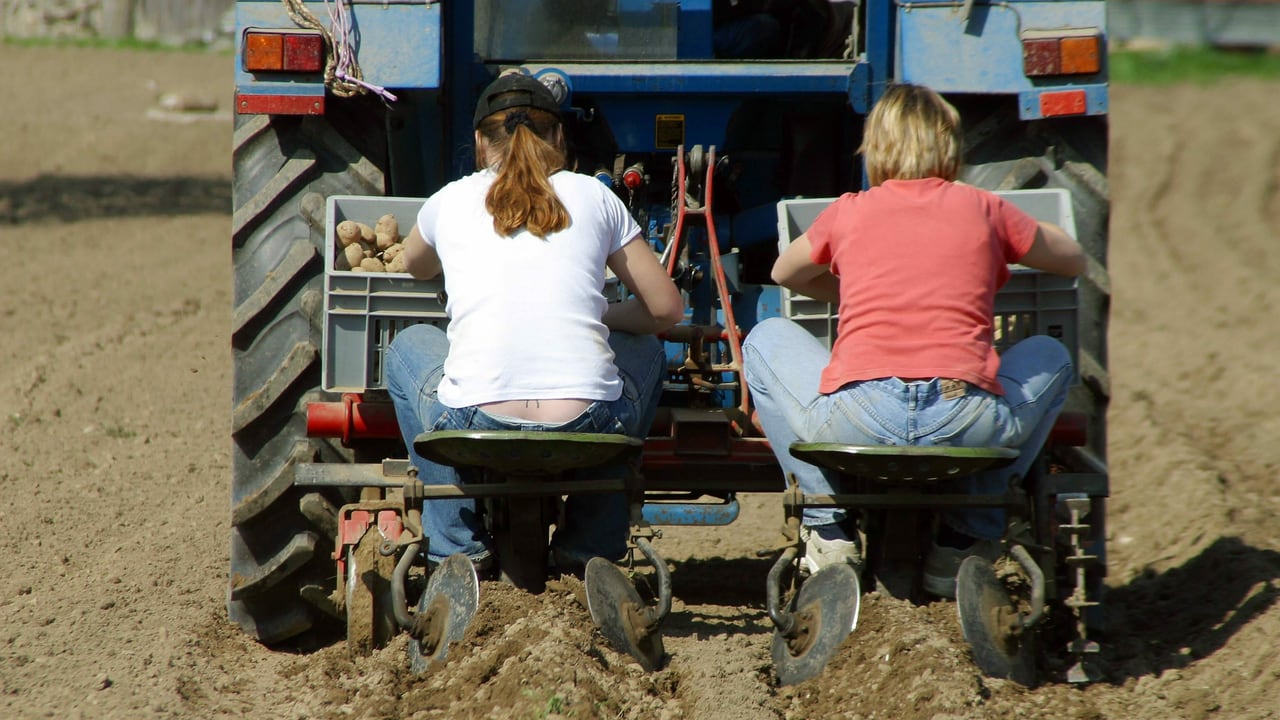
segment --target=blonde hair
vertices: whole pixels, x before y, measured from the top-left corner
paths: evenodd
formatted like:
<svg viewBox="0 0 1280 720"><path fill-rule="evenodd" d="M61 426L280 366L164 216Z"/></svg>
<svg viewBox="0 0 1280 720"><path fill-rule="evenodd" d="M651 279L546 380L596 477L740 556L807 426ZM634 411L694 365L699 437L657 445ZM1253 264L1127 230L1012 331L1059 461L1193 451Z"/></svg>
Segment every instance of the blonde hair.
<svg viewBox="0 0 1280 720"><path fill-rule="evenodd" d="M870 184L876 186L887 180L937 177L950 181L955 180L960 170L962 147L962 128L958 111L933 90L922 86L907 84L897 84L889 87L868 115L860 149Z"/></svg>
<svg viewBox="0 0 1280 720"><path fill-rule="evenodd" d="M486 208L493 218L494 229L500 236L510 236L523 227L540 238L569 227L571 219L550 182L550 176L565 167L566 155L556 133L560 120L552 113L532 107L514 107L491 114L482 120L477 127L489 166L496 169L497 175L486 197Z"/></svg>

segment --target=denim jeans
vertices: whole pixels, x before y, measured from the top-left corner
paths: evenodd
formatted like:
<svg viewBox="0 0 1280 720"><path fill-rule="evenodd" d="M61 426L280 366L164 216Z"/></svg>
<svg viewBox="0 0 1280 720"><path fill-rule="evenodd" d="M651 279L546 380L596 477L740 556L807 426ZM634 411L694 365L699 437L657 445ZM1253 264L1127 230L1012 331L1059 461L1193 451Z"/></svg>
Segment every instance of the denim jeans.
<svg viewBox="0 0 1280 720"><path fill-rule="evenodd" d="M1059 341L1046 336L1031 336L1003 352L998 377L1006 394L999 396L969 385L964 397L943 399L939 379L918 382L887 378L851 383L831 394L818 392L820 374L831 356L825 345L797 324L784 318L769 318L752 329L744 343L744 373L754 397L760 423L784 472L794 476L805 494L836 494L835 474L792 457L787 449L793 442L828 442L864 445L902 445L1017 448L1021 454L1012 465L960 479L948 490L972 494L1002 493L1014 475L1025 476L1042 447L1066 399L1072 373L1069 353ZM1004 511L998 507L944 511L942 521L958 532L976 538L1001 538L1005 529ZM804 525L822 525L847 519L845 508L806 508L803 519Z"/></svg>
<svg viewBox="0 0 1280 720"><path fill-rule="evenodd" d="M415 452L412 441L425 430L469 429L611 433L645 438L654 420L666 367L662 343L654 336L639 336L613 331L608 339L624 386L619 400L592 402L581 415L563 424L528 422L488 414L476 407L451 408L439 402L437 394L450 344L443 330L429 325L413 325L396 334L386 354L386 381L409 456L425 485L457 485L467 479L454 468L429 461ZM557 528L552 544L577 557L601 556L614 561L625 555L629 520L627 501L622 493L571 495L566 502L564 527ZM423 510L424 533L428 540L427 557L435 563L458 551L477 561L489 555L489 540L474 499L426 500ZM593 473L596 478L623 478L628 470L623 462Z"/></svg>

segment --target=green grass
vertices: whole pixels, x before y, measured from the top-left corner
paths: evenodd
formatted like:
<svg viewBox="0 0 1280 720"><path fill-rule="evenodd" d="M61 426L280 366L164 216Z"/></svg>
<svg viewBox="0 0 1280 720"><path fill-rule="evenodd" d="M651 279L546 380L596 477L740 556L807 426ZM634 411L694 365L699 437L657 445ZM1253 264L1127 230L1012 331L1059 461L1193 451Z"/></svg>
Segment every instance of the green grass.
<svg viewBox="0 0 1280 720"><path fill-rule="evenodd" d="M1165 49L1134 51L1124 50L1111 52L1108 57L1110 81L1119 84L1150 85L1165 85L1183 82L1206 84L1228 77L1251 77L1280 80L1280 53L1248 50L1235 51L1203 47L1174 46Z"/></svg>

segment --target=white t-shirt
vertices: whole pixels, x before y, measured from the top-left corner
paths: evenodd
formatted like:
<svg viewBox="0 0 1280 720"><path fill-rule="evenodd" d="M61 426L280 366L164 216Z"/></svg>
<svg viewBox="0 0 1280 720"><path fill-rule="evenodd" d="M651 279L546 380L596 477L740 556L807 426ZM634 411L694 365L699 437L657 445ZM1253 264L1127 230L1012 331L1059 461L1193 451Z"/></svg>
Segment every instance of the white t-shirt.
<svg viewBox="0 0 1280 720"><path fill-rule="evenodd" d="M450 183L429 198L418 213L417 227L427 243L435 248L444 269L450 346L438 397L448 407L462 407L518 399L578 399L611 401L620 397L622 386L608 342L609 331L602 321L607 303L604 293L607 257L638 236L641 230L617 196L595 178L562 170L552 176L551 183L572 219L569 227L543 239L522 229L509 238L497 235L484 200L496 173L483 170Z"/></svg>

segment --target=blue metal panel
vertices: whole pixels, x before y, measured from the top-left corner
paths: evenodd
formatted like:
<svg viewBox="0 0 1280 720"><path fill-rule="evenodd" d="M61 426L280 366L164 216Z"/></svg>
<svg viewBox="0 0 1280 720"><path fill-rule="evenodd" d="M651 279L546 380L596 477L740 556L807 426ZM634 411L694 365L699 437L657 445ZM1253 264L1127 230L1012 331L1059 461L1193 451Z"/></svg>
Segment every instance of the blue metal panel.
<svg viewBox="0 0 1280 720"><path fill-rule="evenodd" d="M296 97L324 97L325 89L322 83L280 82L263 82L259 81L236 86L236 93L256 96L261 95L268 95Z"/></svg>
<svg viewBox="0 0 1280 720"><path fill-rule="evenodd" d="M656 138L656 123L660 115L682 116L684 126L683 146L702 145L723 146L729 118L740 104L733 98L697 97L637 97L629 95L593 97L619 146L629 152L653 152L659 150L669 151L673 148L658 148Z"/></svg>
<svg viewBox="0 0 1280 720"><path fill-rule="evenodd" d="M896 16L893 10L893 0L866 0L866 57L870 67L868 106L873 105L883 93L885 84L893 75L893 40L896 34L894 25Z"/></svg>
<svg viewBox="0 0 1280 720"><path fill-rule="evenodd" d="M814 94L848 94L856 65L853 61L827 62L730 63L726 62L656 63L529 63L524 66L536 74L547 69L558 72L570 79L575 93L696 94L700 95L767 94L778 96Z"/></svg>
<svg viewBox="0 0 1280 720"><path fill-rule="evenodd" d="M712 41L713 35L713 24L711 0L681 0L679 4L680 9L677 40L677 57L683 59L709 59L713 57Z"/></svg>
<svg viewBox="0 0 1280 720"><path fill-rule="evenodd" d="M351 41L365 81L387 88L417 89L438 88L441 82L441 5L420 3L357 4L350 7L353 29ZM281 2L236 2L237 28L241 31L247 28L293 29L299 27L287 14ZM307 84L296 81L278 81L265 88L259 87L261 81L244 71L237 37L235 84L240 91L285 94L277 85L315 84L314 75ZM323 2L307 2L306 6L325 28L330 27L329 15Z"/></svg>
<svg viewBox="0 0 1280 720"><path fill-rule="evenodd" d="M903 2L898 5L897 18L899 33L895 77L900 80L928 86L940 92L973 93L1018 93L1039 86L1105 82L1105 72L1090 76L1049 78L1034 82L1023 74L1021 30L1096 27L1105 35L1106 12L1105 3L1098 0L1079 1L974 3L966 20L959 2Z"/></svg>

